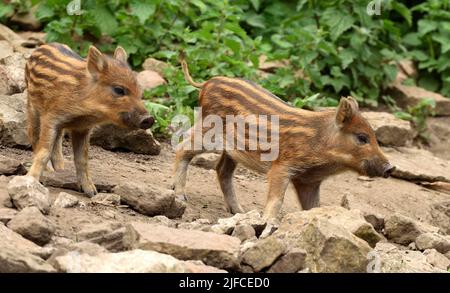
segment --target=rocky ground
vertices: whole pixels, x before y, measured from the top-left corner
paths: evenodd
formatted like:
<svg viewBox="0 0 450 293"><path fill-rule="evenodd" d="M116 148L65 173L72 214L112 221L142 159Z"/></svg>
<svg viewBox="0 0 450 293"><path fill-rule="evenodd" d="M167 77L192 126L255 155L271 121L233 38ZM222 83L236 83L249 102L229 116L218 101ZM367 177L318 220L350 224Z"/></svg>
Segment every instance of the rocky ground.
<svg viewBox="0 0 450 293"><path fill-rule="evenodd" d="M98 129L91 140L90 163L93 178L100 193L91 199L78 192L68 139L64 142L65 170L61 172L46 172L40 183L24 175L31 164L31 153L25 131L26 119L25 110L26 96L23 75L24 62L33 47L42 42L36 35L17 34L0 25L0 272L384 272L447 272L450 263L450 99L433 95L439 104L439 116L428 119L431 146L419 149L413 141L417 134L409 123L398 119L389 113L368 111L364 114L373 126L385 153L397 168L392 179L372 179L348 172L331 178L324 182L321 194L321 207L302 212L292 189L288 190L279 222L268 224L259 217L267 194L265 177L240 167L234 177L238 197L247 213L234 215L227 213L213 170L217 155L209 154L196 158L189 170L187 189L188 203L179 201L170 189L174 154L169 144L157 142L149 132L142 131L127 133L109 126ZM408 104L430 95L422 89L396 84L390 86L401 104ZM161 64L150 58L143 69L154 72L141 78L150 87ZM406 64L401 67L404 76L415 74ZM160 74L154 84L164 80Z"/></svg>

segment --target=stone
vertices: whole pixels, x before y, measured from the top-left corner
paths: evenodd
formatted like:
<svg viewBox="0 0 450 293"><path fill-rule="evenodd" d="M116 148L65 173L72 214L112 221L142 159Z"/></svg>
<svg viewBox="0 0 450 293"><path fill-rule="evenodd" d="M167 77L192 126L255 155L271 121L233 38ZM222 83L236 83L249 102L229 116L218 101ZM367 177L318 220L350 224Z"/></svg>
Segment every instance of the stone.
<svg viewBox="0 0 450 293"><path fill-rule="evenodd" d="M378 141L381 145L388 146L404 146L411 142L415 135L414 131L410 125L409 121L402 120L396 117L392 114L385 112L363 112L362 114L364 118L366 118L372 127L374 131Z"/></svg>
<svg viewBox="0 0 450 293"><path fill-rule="evenodd" d="M397 105L404 108L416 106L420 102L425 99L431 99L436 103L435 112L437 116L450 116L450 99L439 94L419 87L413 86L408 86L396 83L388 89L389 94L390 94L396 99Z"/></svg>
<svg viewBox="0 0 450 293"><path fill-rule="evenodd" d="M284 253L286 248L281 241L274 237L269 237L258 241L251 247L244 252L242 256L242 262L252 267L255 272L259 272L266 268L270 267L275 261L278 258Z"/></svg>
<svg viewBox="0 0 450 293"><path fill-rule="evenodd" d="M105 253L94 256L73 252L55 258L55 266L60 272L75 273L182 273L205 272L226 272L224 271L197 263L181 261L171 256L153 251L148 251L136 249L129 251L117 253Z"/></svg>
<svg viewBox="0 0 450 293"><path fill-rule="evenodd" d="M377 232L381 233L384 228L385 225L383 216L379 214L371 212L364 212L363 215L365 220L372 225Z"/></svg>
<svg viewBox="0 0 450 293"><path fill-rule="evenodd" d="M175 197L174 192L170 190L161 189L160 187L147 184L147 185L128 182L117 185L113 190L114 193L120 195L122 203L130 206L130 207L138 212L148 216L165 215L170 218L174 218L181 217L186 207L186 204Z"/></svg>
<svg viewBox="0 0 450 293"><path fill-rule="evenodd" d="M266 226L266 221L262 218L260 213L256 210L253 210L246 213L238 213L228 218L223 218L219 219L217 224L216 224L211 227L211 231L222 234L226 234L230 235L233 231L236 225L240 224L244 224L249 225L253 227L255 231L257 236L259 236Z"/></svg>
<svg viewBox="0 0 450 293"><path fill-rule="evenodd" d="M27 119L25 107L26 101L26 94L17 94L12 96L0 95L0 145L11 147L27 148L31 146L28 141L27 128Z"/></svg>
<svg viewBox="0 0 450 293"><path fill-rule="evenodd" d="M137 80L139 84L143 90L150 90L154 88L167 83L164 79L158 72L149 70L145 70L140 72L137 74Z"/></svg>
<svg viewBox="0 0 450 293"><path fill-rule="evenodd" d="M402 250L390 243L386 243L378 242L373 253L369 256L370 262L367 268L368 272L381 273L413 273L436 272L443 273L444 271L435 267L428 262L425 255L418 251Z"/></svg>
<svg viewBox="0 0 450 293"><path fill-rule="evenodd" d="M5 227L1 222L0 225L0 273L43 273L56 272L56 270L42 258L30 252L30 250L36 250L41 248ZM24 241L28 241L30 244L24 244ZM7 237L15 234L18 236ZM32 248L32 244L36 246L36 248ZM9 232L5 231L9 230Z"/></svg>
<svg viewBox="0 0 450 293"><path fill-rule="evenodd" d="M16 25L17 25L23 30L30 30L34 31L38 30L42 27L42 23L36 18L36 11L39 5L35 5L29 9L28 8L26 12L19 13L17 12L11 17L10 21Z"/></svg>
<svg viewBox="0 0 450 293"><path fill-rule="evenodd" d="M9 56L13 54L13 48L9 42L5 40L0 40L0 59L2 59ZM0 94L7 94L7 92L0 92Z"/></svg>
<svg viewBox="0 0 450 293"><path fill-rule="evenodd" d="M26 207L34 206L38 208L42 213L47 214L49 210L50 206L49 193L48 189L41 184L33 176L15 176L8 184L7 189L10 196L15 207L20 210L24 209Z"/></svg>
<svg viewBox="0 0 450 293"><path fill-rule="evenodd" d="M392 174L393 177L416 182L424 181L425 182L435 182L437 181L450 182L450 161L445 160L434 156L431 152L421 149L398 147L400 148L382 148L384 153L392 165L396 166L396 168Z"/></svg>
<svg viewBox="0 0 450 293"><path fill-rule="evenodd" d="M180 223L177 226L177 228L189 230L198 230L208 232L212 231L211 230L211 221L207 219L196 219L196 220L192 222Z"/></svg>
<svg viewBox="0 0 450 293"><path fill-rule="evenodd" d="M306 262L306 266L312 272L366 272L366 268L368 264L367 256L371 249L367 242L359 238L342 226L333 223L328 219L324 217L313 217L306 219L298 215L298 212L285 215L277 231L270 237L277 237L286 245L289 250L296 248L304 249L307 253Z"/></svg>
<svg viewBox="0 0 450 293"><path fill-rule="evenodd" d="M3 76L3 81L5 81L6 87L5 86L6 91L2 90L2 94L9 95L18 94L24 92L26 88L25 75L25 69L26 59L29 55L29 53L25 54L15 52L1 59L0 60L0 71Z"/></svg>
<svg viewBox="0 0 450 293"><path fill-rule="evenodd" d="M290 214L289 220L301 223L305 223L315 218L321 218L325 219L331 223L344 228L358 237L366 241L370 246L374 247L376 243L382 239L382 237L379 233L375 231L374 227L365 220L362 214L359 210L348 210L344 208L336 206L324 206L319 208L309 210Z"/></svg>
<svg viewBox="0 0 450 293"><path fill-rule="evenodd" d="M17 215L17 211L14 209L3 207L5 208L0 207L0 222L1 222L6 225L13 217Z"/></svg>
<svg viewBox="0 0 450 293"><path fill-rule="evenodd" d="M78 242L86 241L98 244L104 247L108 250L112 252L116 252L131 249L132 245L133 245L132 240L133 241L131 233L121 223L113 222L108 222L104 223L94 224L89 224L82 227L80 231L76 233L76 238Z"/></svg>
<svg viewBox="0 0 450 293"><path fill-rule="evenodd" d="M20 161L0 155L0 175L4 175L8 176L13 175L24 175L28 172L27 171Z"/></svg>
<svg viewBox="0 0 450 293"><path fill-rule="evenodd" d="M236 225L231 235L231 236L239 238L241 241L242 242L243 242L254 237L256 237L256 233L254 229L251 225L245 224L240 224Z"/></svg>
<svg viewBox="0 0 450 293"><path fill-rule="evenodd" d="M4 40L11 44L14 50L14 51L23 53L27 52L26 49L21 46L23 42L24 41L22 37L21 37L8 27L2 24L0 24L0 40Z"/></svg>
<svg viewBox="0 0 450 293"><path fill-rule="evenodd" d="M8 228L0 221L0 247L4 247L6 242L13 244L19 250L26 253L31 254L43 259L47 259L54 252L50 249L45 247L41 247L36 244L30 240L26 239L19 234Z"/></svg>
<svg viewBox="0 0 450 293"><path fill-rule="evenodd" d="M152 250L171 255L182 260L200 260L209 265L226 269L236 269L239 263L238 259L240 240L234 237L208 232L193 230L176 229L163 226L137 222L133 222L128 225L134 233L134 248L148 250Z"/></svg>
<svg viewBox="0 0 450 293"><path fill-rule="evenodd" d="M175 228L177 227L177 223L167 217L162 215L157 215L159 216L150 217L146 219L146 223L147 222L151 224L155 224L173 228Z"/></svg>
<svg viewBox="0 0 450 293"><path fill-rule="evenodd" d="M17 215L10 220L7 225L10 229L21 235L25 238L28 239L41 246L47 244L51 239L56 229L54 224L50 220L45 217L37 207L32 206L30 207L26 207L20 211Z"/></svg>
<svg viewBox="0 0 450 293"><path fill-rule="evenodd" d="M65 208L69 208L77 206L79 202L78 198L75 196L65 192L60 192L57 197L53 204L54 207Z"/></svg>
<svg viewBox="0 0 450 293"><path fill-rule="evenodd" d="M217 163L221 156L220 154L212 153L205 153L195 156L194 158L191 162L191 164L205 169L215 169Z"/></svg>
<svg viewBox="0 0 450 293"><path fill-rule="evenodd" d="M8 192L6 188L0 188L0 207L2 207L13 208L14 206L12 202Z"/></svg>
<svg viewBox="0 0 450 293"><path fill-rule="evenodd" d="M81 254L85 254L93 256L109 252L107 249L95 243L84 241L82 242L76 242L78 243L71 242L59 244L59 246L52 254L47 261L47 262L53 266L56 266L55 257L63 256L69 253L74 254L78 253Z"/></svg>
<svg viewBox="0 0 450 293"><path fill-rule="evenodd" d="M431 232L437 232L439 229L414 220L408 217L399 214L395 214L385 219L385 234L388 239L393 242L404 245L408 245L410 243L415 241L417 237L424 233Z"/></svg>
<svg viewBox="0 0 450 293"><path fill-rule="evenodd" d="M116 206L120 205L120 203L121 199L119 195L112 193L98 193L98 194L91 198L91 201L96 204L99 204L111 206Z"/></svg>
<svg viewBox="0 0 450 293"><path fill-rule="evenodd" d="M276 69L288 67L290 62L288 59L281 60L267 61L267 56L265 55L260 55L259 58L259 70L266 72L273 73Z"/></svg>
<svg viewBox="0 0 450 293"><path fill-rule="evenodd" d="M143 69L145 70L157 72L160 76L164 76L164 72L169 66L168 64L162 61L158 60L154 58L147 58L142 65Z"/></svg>
<svg viewBox="0 0 450 293"><path fill-rule="evenodd" d="M445 236L435 233L426 233L419 235L415 240L416 247L420 250L433 249L434 249L443 254L444 254L450 251L450 236Z"/></svg>
<svg viewBox="0 0 450 293"><path fill-rule="evenodd" d="M129 151L140 154L155 155L159 155L161 148L160 144L153 136L150 130L145 130L141 129L132 131L113 125L105 125L94 128L90 140L91 144L99 146L107 150L115 151L118 150L122 150Z"/></svg>
<svg viewBox="0 0 450 293"><path fill-rule="evenodd" d="M56 188L67 189L79 192L79 186L76 175L74 163L70 162L65 162L66 165L64 170L61 170L57 172L44 172L41 178L42 183L46 186L50 186ZM108 174L97 172L90 167L93 180L93 182L96 187L98 192L111 192L116 185L114 180L113 182L113 176L109 176Z"/></svg>
<svg viewBox="0 0 450 293"><path fill-rule="evenodd" d="M307 254L305 250L296 248L288 252L282 256L277 260L275 262L270 268L267 272L270 273L295 273L305 268L306 256Z"/></svg>
<svg viewBox="0 0 450 293"><path fill-rule="evenodd" d="M450 261L446 256L441 253L440 253L434 249L428 249L423 252L423 253L426 257L427 262L439 269L446 271L449 269L450 265Z"/></svg>
<svg viewBox="0 0 450 293"><path fill-rule="evenodd" d="M436 226L440 228L443 232L449 235L450 235L450 200L442 202L436 203L431 206L430 214L431 218L431 223Z"/></svg>

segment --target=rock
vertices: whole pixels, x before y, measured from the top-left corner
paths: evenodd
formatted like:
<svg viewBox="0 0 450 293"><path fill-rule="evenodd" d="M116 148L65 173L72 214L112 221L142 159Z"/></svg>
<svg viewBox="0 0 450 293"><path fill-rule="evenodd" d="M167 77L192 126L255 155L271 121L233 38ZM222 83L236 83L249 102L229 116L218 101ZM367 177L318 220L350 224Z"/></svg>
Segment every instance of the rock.
<svg viewBox="0 0 450 293"><path fill-rule="evenodd" d="M366 241L370 246L374 247L376 243L382 239L382 236L375 231L374 227L365 220L362 214L359 210L348 210L341 207L333 206L325 206L318 208L290 214L289 220L299 223L306 223L312 219L317 218L325 219L331 223L344 228L358 237Z"/></svg>
<svg viewBox="0 0 450 293"><path fill-rule="evenodd" d="M385 112L365 112L361 114L368 120L368 121L372 127L380 144L386 146L404 146L412 141L415 135L414 131L411 127L409 121L402 120L389 113Z"/></svg>
<svg viewBox="0 0 450 293"><path fill-rule="evenodd" d="M212 153L204 153L194 157L194 158L191 162L191 164L205 169L215 169L217 163L221 156L220 154Z"/></svg>
<svg viewBox="0 0 450 293"><path fill-rule="evenodd" d="M292 213L286 215L283 219L278 230L271 236L279 239L290 249L298 248L303 249L307 252L306 262L306 266L312 272L366 272L366 268L368 263L367 256L371 249L367 242L357 237L342 226L337 225L324 217L313 217L307 218L297 215L300 213Z"/></svg>
<svg viewBox="0 0 450 293"><path fill-rule="evenodd" d="M11 198L6 188L0 188L0 208L3 207L12 208L14 207L12 203Z"/></svg>
<svg viewBox="0 0 450 293"><path fill-rule="evenodd" d="M450 149L450 127L447 126L450 125L450 117L448 116L446 117L427 117L426 121L427 133L427 138L429 146L427 147L433 154L446 160L450 160L450 152L447 151Z"/></svg>
<svg viewBox="0 0 450 293"><path fill-rule="evenodd" d="M94 256L108 252L107 249L97 244L90 242L85 241L76 243L71 242L64 244L57 248L49 258L47 262L53 266L57 266L57 263L55 261L56 257L63 256L69 253L72 254L76 254L76 253L89 255Z"/></svg>
<svg viewBox="0 0 450 293"><path fill-rule="evenodd" d="M234 229L231 235L231 236L239 238L241 241L242 242L257 236L256 235L254 228L250 225L246 224L238 224Z"/></svg>
<svg viewBox="0 0 450 293"><path fill-rule="evenodd" d="M385 219L385 234L388 239L393 242L404 245L408 245L410 243L415 241L418 236L424 233L431 232L437 232L438 228L432 227L423 223L418 222L408 217L399 214L395 214Z"/></svg>
<svg viewBox="0 0 450 293"><path fill-rule="evenodd" d="M24 175L28 172L27 171L20 161L0 155L0 175L4 175L8 176L13 175Z"/></svg>
<svg viewBox="0 0 450 293"><path fill-rule="evenodd" d="M211 224L210 220L206 219L196 219L196 220L192 222L182 223L178 224L177 228L189 230L198 230L208 232L212 231L211 230Z"/></svg>
<svg viewBox="0 0 450 293"><path fill-rule="evenodd" d="M91 200L93 203L106 205L111 206L115 206L120 205L120 203L121 199L119 195L112 193L98 193L98 194L91 198Z"/></svg>
<svg viewBox="0 0 450 293"><path fill-rule="evenodd" d="M20 210L24 209L26 207L34 206L39 208L42 213L47 214L50 208L49 191L33 177L24 175L26 176L15 176L8 184L7 189L10 196L15 207Z"/></svg>
<svg viewBox="0 0 450 293"><path fill-rule="evenodd" d="M26 57L28 54L25 55L21 53L14 52L14 53L1 59L0 60L0 71L3 76L3 81L5 81L5 86L1 93L2 94L10 95L15 94L23 93L26 88L25 75L25 71Z"/></svg>
<svg viewBox="0 0 450 293"><path fill-rule="evenodd" d="M418 182L422 181L431 182L439 181L450 182L450 161L444 160L434 156L431 152L422 149L406 148L401 147L399 148L384 148L382 149L392 165L396 166L396 168L392 175L394 177L406 180Z"/></svg>
<svg viewBox="0 0 450 293"><path fill-rule="evenodd" d="M160 215L158 216L151 217L147 219L147 222L151 224L155 224L173 228L175 228L177 227L177 223L165 216Z"/></svg>
<svg viewBox="0 0 450 293"><path fill-rule="evenodd" d="M16 33L24 40L22 44L23 47L30 48L36 48L46 43L46 41L47 33L42 31L22 31Z"/></svg>
<svg viewBox="0 0 450 293"><path fill-rule="evenodd" d="M395 99L398 105L403 108L412 107L416 105L425 99L430 99L434 100L436 104L435 111L436 115L441 116L450 116L450 99L439 94L419 87L413 86L408 86L396 83L389 88L389 92Z"/></svg>
<svg viewBox="0 0 450 293"><path fill-rule="evenodd" d="M444 255L450 260L450 252L448 252Z"/></svg>
<svg viewBox="0 0 450 293"><path fill-rule="evenodd" d="M6 208L4 208L0 207L0 222L1 222L6 225L11 219L17 215L17 211L14 209L4 207Z"/></svg>
<svg viewBox="0 0 450 293"><path fill-rule="evenodd" d="M14 50L14 51L22 53L27 53L27 52L26 48L22 47L22 44L24 40L17 34L12 30L6 26L2 24L0 24L0 40L5 40L13 46Z"/></svg>
<svg viewBox="0 0 450 293"><path fill-rule="evenodd" d="M9 42L4 40L0 40L0 59L2 59L9 56L13 54L13 48ZM0 92L0 94L7 94L7 92Z"/></svg>
<svg viewBox="0 0 450 293"><path fill-rule="evenodd" d="M376 213L372 213L364 212L363 215L365 220L372 225L377 232L381 233L381 232L384 228L385 224L384 221L384 217L381 215Z"/></svg>
<svg viewBox="0 0 450 293"><path fill-rule="evenodd" d="M91 144L100 146L105 149L113 151L118 150L125 150L140 154L157 155L161 152L161 145L153 136L150 130L142 130L142 129L131 131L112 125L106 125L104 126L96 127L93 131L90 140Z"/></svg>
<svg viewBox="0 0 450 293"><path fill-rule="evenodd" d="M10 220L7 225L10 229L21 235L25 238L28 239L41 246L47 244L51 239L55 231L55 226L50 220L45 217L37 207L32 206L30 207L26 207L20 211L17 215Z"/></svg>
<svg viewBox="0 0 450 293"><path fill-rule="evenodd" d="M434 249L443 254L444 254L450 251L450 236L443 236L439 234L435 233L426 233L419 235L415 240L416 247L420 250L433 249Z"/></svg>
<svg viewBox="0 0 450 293"><path fill-rule="evenodd" d="M234 237L208 232L193 230L176 229L157 225L135 222L133 222L128 225L134 233L134 248L157 251L163 253L169 254L181 260L201 260L206 264L221 268L230 269L236 269L238 266L238 257L240 240Z"/></svg>
<svg viewBox="0 0 450 293"><path fill-rule="evenodd" d="M77 273L182 273L205 272L224 272L224 271L196 263L181 261L171 256L153 251L146 251L137 249L135 250L117 253L105 253L94 256L86 254L80 254L76 252L66 254L55 258L55 266L60 272Z"/></svg>
<svg viewBox="0 0 450 293"><path fill-rule="evenodd" d="M54 268L43 260L42 258L30 252L37 252L42 249L35 244L23 238L6 227L0 222L0 273L27 273L50 272L55 272Z"/></svg>
<svg viewBox="0 0 450 293"><path fill-rule="evenodd" d="M30 147L27 134L27 120L25 108L26 98L26 94L15 94L17 95L10 96L0 95L0 144L5 146L26 148Z"/></svg>
<svg viewBox="0 0 450 293"><path fill-rule="evenodd" d="M40 29L42 25L40 21L35 16L38 5L35 5L30 9L23 13L16 13L11 17L10 21L14 24L18 25L22 30L30 30L35 31Z"/></svg>
<svg viewBox="0 0 450 293"><path fill-rule="evenodd" d="M441 253L440 253L434 249L426 249L423 254L426 256L426 261L435 267L442 270L447 271L450 266L450 261L446 256Z"/></svg>
<svg viewBox="0 0 450 293"><path fill-rule="evenodd" d="M161 61L154 58L147 58L144 62L142 66L144 70L153 71L157 72L160 76L164 76L164 72L167 67L168 69L169 65L166 63Z"/></svg>
<svg viewBox="0 0 450 293"><path fill-rule="evenodd" d="M164 79L158 72L149 70L145 70L140 72L137 74L137 80L139 84L143 90L149 90L159 86L167 83Z"/></svg>
<svg viewBox="0 0 450 293"><path fill-rule="evenodd" d="M108 223L93 224L89 224L82 227L80 231L76 235L77 242L86 241L98 244L104 247L112 252L116 252L131 249L132 245L132 236L128 230L121 223L107 222Z"/></svg>
<svg viewBox="0 0 450 293"><path fill-rule="evenodd" d="M121 196L121 203L128 205L135 210L143 214L148 216L165 215L171 218L181 217L186 207L185 203L176 198L172 190L164 190L156 186L139 184L128 182L120 184L114 188L113 192Z"/></svg>
<svg viewBox="0 0 450 293"><path fill-rule="evenodd" d="M306 251L302 249L296 248L288 252L277 260L270 268L267 272L270 273L295 273L305 268L306 255Z"/></svg>
<svg viewBox="0 0 450 293"><path fill-rule="evenodd" d="M368 267L368 272L395 273L412 273L435 272L446 272L431 265L427 260L425 255L418 251L401 250L391 243L385 243L379 242L376 246L373 254L371 254L369 266Z"/></svg>
<svg viewBox="0 0 450 293"><path fill-rule="evenodd" d="M262 218L260 213L256 210L253 210L246 213L238 213L233 216L229 218L222 218L218 220L218 224L216 224L211 227L211 231L222 234L226 234L231 235L236 225L240 224L249 225L253 227L255 231L257 236L259 236L266 226L266 221Z"/></svg>
<svg viewBox="0 0 450 293"><path fill-rule="evenodd" d="M57 197L54 203L53 202L53 206L61 208L69 208L74 207L79 204L78 203L79 201L77 197L65 192L60 192Z"/></svg>
<svg viewBox="0 0 450 293"><path fill-rule="evenodd" d="M17 250L24 253L33 255L43 259L47 259L53 252L52 250L44 247L41 247L29 240L24 238L19 234L8 228L0 221L0 247L5 247L8 243L17 248Z"/></svg>
<svg viewBox="0 0 450 293"><path fill-rule="evenodd" d="M430 214L431 218L431 223L436 226L441 228L443 232L444 232L449 235L450 235L450 201L446 201L438 203L432 205L431 208Z"/></svg>
<svg viewBox="0 0 450 293"><path fill-rule="evenodd" d="M288 66L289 66L290 61L286 59L283 60L267 61L267 56L265 55L260 55L259 58L259 69L264 72L267 72L272 73L276 70L280 68L284 68Z"/></svg>
<svg viewBox="0 0 450 293"><path fill-rule="evenodd" d="M273 264L277 258L281 256L284 252L286 248L281 241L274 237L268 237L270 238L263 239L256 242L254 246L245 251L242 256L242 262L252 267L255 272L259 272Z"/></svg>

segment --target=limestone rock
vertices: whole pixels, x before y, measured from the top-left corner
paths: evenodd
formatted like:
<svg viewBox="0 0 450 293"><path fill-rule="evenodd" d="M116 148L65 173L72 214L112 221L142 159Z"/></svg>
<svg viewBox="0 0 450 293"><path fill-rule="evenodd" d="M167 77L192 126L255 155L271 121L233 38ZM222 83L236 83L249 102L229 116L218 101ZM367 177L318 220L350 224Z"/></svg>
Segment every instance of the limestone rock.
<svg viewBox="0 0 450 293"><path fill-rule="evenodd" d="M402 120L389 113L385 112L365 112L361 114L366 118L372 127L376 135L378 141L381 145L388 146L404 146L409 143L413 139L414 135L414 131L408 121Z"/></svg>
<svg viewBox="0 0 450 293"><path fill-rule="evenodd" d="M16 207L20 210L30 206L34 206L39 208L42 213L47 214L50 208L49 193L48 189L41 184L34 177L28 176L15 176L8 184L7 189L10 196L15 207Z"/></svg>

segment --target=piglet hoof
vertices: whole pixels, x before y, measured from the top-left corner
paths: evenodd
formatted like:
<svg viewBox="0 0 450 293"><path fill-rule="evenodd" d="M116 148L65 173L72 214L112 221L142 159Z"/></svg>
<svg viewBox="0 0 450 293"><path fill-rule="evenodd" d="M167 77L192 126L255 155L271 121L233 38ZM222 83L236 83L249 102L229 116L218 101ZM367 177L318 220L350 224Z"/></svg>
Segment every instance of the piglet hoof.
<svg viewBox="0 0 450 293"><path fill-rule="evenodd" d="M85 194L90 198L94 196L98 193L94 184L92 183L86 183L88 184L80 185L79 188L80 192L84 193Z"/></svg>
<svg viewBox="0 0 450 293"><path fill-rule="evenodd" d="M237 206L226 209L229 210L227 211L233 214L241 213L241 214L245 213L244 209L239 205Z"/></svg>
<svg viewBox="0 0 450 293"><path fill-rule="evenodd" d="M46 166L45 169L46 172L54 172L55 170L53 167L52 163L49 161Z"/></svg>
<svg viewBox="0 0 450 293"><path fill-rule="evenodd" d="M54 165L54 170L57 171L63 171L64 169L64 161L57 161L53 163L52 161L52 163L53 167Z"/></svg>

